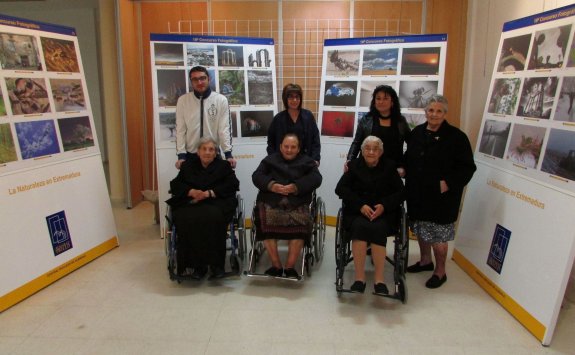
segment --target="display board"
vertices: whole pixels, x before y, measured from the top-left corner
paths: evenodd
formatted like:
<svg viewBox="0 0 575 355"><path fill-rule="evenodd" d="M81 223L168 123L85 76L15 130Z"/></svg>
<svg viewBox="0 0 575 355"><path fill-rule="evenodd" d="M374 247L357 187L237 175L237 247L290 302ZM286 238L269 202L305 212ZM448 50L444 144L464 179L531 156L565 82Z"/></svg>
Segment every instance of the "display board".
<svg viewBox="0 0 575 355"><path fill-rule="evenodd" d="M447 34L424 35L338 39L325 39L324 44L318 125L321 133L322 151L322 163L320 167L324 180L318 192L326 202L327 215L336 216L341 203L334 193L335 187L343 172L343 167L360 118L368 113L373 91L379 85L388 85L394 88L399 96L402 113L406 118L411 128L425 121L424 108L427 100L432 94L443 94L447 43Z"/></svg>
<svg viewBox="0 0 575 355"><path fill-rule="evenodd" d="M572 105L575 98L575 44L573 37L575 26L575 6L569 6L509 22L504 24L475 154L478 170L468 187L455 245L454 258L466 271L544 344L550 343L573 262L575 229L572 213L575 203L575 109Z"/></svg>
<svg viewBox="0 0 575 355"><path fill-rule="evenodd" d="M236 174L240 182L240 193L247 208L251 208L257 192L251 181L251 175L266 154L268 128L277 111L276 61L273 39L218 36L151 34L150 39L154 110L155 147L158 176L158 186L160 205L160 216L165 214L165 202L169 197L169 182L177 175L175 139L176 104L179 97L193 89L189 80L189 70L196 65L205 66L210 74L210 84L212 89L226 96L230 107L232 130L233 155L237 161ZM164 221L161 217L162 231L164 231ZM251 211L246 211L247 216L251 216Z"/></svg>
<svg viewBox="0 0 575 355"><path fill-rule="evenodd" d="M107 190L75 29L0 15L0 189L2 196L0 200L3 246L0 250L0 312L105 252L117 245L116 231Z"/></svg>

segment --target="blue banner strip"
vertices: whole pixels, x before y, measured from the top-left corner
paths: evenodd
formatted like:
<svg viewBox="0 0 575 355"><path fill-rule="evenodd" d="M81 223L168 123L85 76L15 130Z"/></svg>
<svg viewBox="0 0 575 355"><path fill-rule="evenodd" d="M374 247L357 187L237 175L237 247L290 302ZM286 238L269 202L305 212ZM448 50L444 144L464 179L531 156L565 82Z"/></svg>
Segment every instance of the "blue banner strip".
<svg viewBox="0 0 575 355"><path fill-rule="evenodd" d="M527 17L507 22L503 26L503 32L505 32L521 28L561 19L569 17L575 15L575 5L570 5L534 15Z"/></svg>
<svg viewBox="0 0 575 355"><path fill-rule="evenodd" d="M274 41L273 38L261 38L241 37L219 36L188 35L172 34L156 34L152 33L150 36L150 41L182 42L204 43L227 44L243 44L266 45L274 45Z"/></svg>
<svg viewBox="0 0 575 355"><path fill-rule="evenodd" d="M377 37L354 38L336 39L328 39L324 40L324 47L329 46L356 45L379 44L397 44L406 43L429 42L447 42L447 34L425 34L423 35L395 36Z"/></svg>
<svg viewBox="0 0 575 355"><path fill-rule="evenodd" d="M49 32L73 36L77 36L75 28L64 26L46 23L4 15L0 14L0 25L3 25L41 31Z"/></svg>

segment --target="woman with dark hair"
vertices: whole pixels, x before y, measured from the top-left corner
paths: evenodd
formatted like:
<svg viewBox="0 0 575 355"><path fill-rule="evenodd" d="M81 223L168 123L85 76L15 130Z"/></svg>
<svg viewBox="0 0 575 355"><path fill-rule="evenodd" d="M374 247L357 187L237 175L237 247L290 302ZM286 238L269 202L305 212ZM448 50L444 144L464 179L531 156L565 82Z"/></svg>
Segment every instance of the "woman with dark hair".
<svg viewBox="0 0 575 355"><path fill-rule="evenodd" d="M273 119L268 130L267 141L267 151L268 155L280 151L280 146L284 136L288 133L294 133L298 136L300 143L301 153L311 157L319 167L320 160L321 146L319 132L315 119L311 111L302 108L303 95L303 91L300 85L291 83L284 86L282 94L282 99L285 110L277 114Z"/></svg>
<svg viewBox="0 0 575 355"><path fill-rule="evenodd" d="M401 109L398 96L396 92L391 86L385 85L380 85L374 89L370 106L370 111L363 117L359 121L357 129L352 143L348 152L347 159L343 170L347 172L348 163L357 157L360 152L360 147L364 139L371 135L375 136L381 139L385 145L384 157L393 160L401 177L405 175L403 159L403 147L409 136L410 130L405 117L401 115Z"/></svg>

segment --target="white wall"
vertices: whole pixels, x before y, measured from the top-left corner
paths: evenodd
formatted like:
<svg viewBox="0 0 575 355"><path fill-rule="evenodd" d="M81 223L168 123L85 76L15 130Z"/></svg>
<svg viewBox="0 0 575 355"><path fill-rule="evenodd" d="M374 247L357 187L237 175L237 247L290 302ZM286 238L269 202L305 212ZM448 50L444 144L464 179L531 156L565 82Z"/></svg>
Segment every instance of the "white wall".
<svg viewBox="0 0 575 355"><path fill-rule="evenodd" d="M468 11L467 45L463 89L461 115L461 129L467 133L473 147L475 147L490 84L503 24L506 22L564 6L571 5L573 1L563 0L469 0ZM574 265L566 295L569 300L575 302L575 265Z"/></svg>

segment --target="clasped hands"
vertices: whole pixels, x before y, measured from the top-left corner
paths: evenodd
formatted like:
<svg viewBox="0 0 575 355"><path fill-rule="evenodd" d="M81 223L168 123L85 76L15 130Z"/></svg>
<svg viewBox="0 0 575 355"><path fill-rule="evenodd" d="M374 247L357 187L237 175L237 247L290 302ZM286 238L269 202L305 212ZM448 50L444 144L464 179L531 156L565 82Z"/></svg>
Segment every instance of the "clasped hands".
<svg viewBox="0 0 575 355"><path fill-rule="evenodd" d="M204 191L196 189L192 189L188 191L188 196L192 198L192 202L198 202L205 199L209 198L210 196L209 190Z"/></svg>
<svg viewBox="0 0 575 355"><path fill-rule="evenodd" d="M361 214L363 215L371 221L375 220L377 218L383 214L384 210L384 206L381 204L377 204L373 208L367 205L363 205L360 209Z"/></svg>
<svg viewBox="0 0 575 355"><path fill-rule="evenodd" d="M278 183L274 183L271 187L270 189L272 192L286 196L290 194L296 194L297 192L297 188L295 184L293 183L287 185L283 185Z"/></svg>

